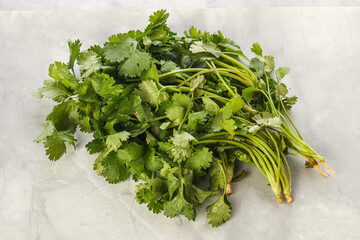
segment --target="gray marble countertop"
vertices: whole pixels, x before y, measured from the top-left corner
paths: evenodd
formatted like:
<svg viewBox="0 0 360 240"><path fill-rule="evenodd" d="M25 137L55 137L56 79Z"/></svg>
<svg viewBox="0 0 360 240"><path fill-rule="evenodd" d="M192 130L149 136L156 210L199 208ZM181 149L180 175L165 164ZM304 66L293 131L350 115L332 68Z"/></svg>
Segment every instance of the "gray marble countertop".
<svg viewBox="0 0 360 240"><path fill-rule="evenodd" d="M42 81L47 78L48 65L55 61L68 62L67 39L81 39L84 47L103 43L109 35L136 28L143 29L152 10L64 11L0 12L0 132L0 239L8 240L19 239L63 240L134 239L295 239L360 239L360 173L359 149L360 139L360 67L360 7L334 8L255 8L170 10L169 24L174 31L181 33L192 25L211 32L221 29L225 36L234 39L247 54L252 43L259 42L262 46L265 54L274 55L276 66L289 66L292 70L285 80L291 91L299 97L299 102L290 113L306 141L321 153L337 174L325 178L313 169L304 169L304 160L294 157L289 158L293 176L293 203L278 205L265 180L255 168L243 165L249 176L233 186L234 194L230 196L233 214L229 222L216 229L210 228L206 221L205 205L199 208L196 222L189 222L184 217L166 218L163 214L155 215L148 211L145 205L139 205L134 199L134 182L128 181L114 185L108 184L91 169L95 156L89 156L84 147L90 137L84 134L77 134L78 142L77 151L69 150L63 158L56 162L50 162L46 156L42 145L32 142L44 127L46 116L53 105L51 101L35 99L32 95L32 91L42 86Z"/></svg>

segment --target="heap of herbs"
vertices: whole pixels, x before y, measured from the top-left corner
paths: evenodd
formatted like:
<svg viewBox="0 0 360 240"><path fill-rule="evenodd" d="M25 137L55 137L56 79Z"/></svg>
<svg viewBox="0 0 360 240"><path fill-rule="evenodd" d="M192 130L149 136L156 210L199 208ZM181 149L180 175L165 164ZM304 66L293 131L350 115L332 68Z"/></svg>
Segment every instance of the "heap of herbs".
<svg viewBox="0 0 360 240"><path fill-rule="evenodd" d="M287 112L296 102L297 96L287 97L288 90L282 80L289 71L289 67L280 67L275 70L274 57L269 55L265 56L259 43L253 44L251 50L254 54L252 60L245 56L238 45L219 32L212 34L191 27L182 37L171 31L166 22L169 15L165 10L159 10L149 17L150 24L142 31L131 31L110 36L104 46L96 45L82 51L80 41L68 41L70 56L68 63L54 62L49 68L50 79L44 81L44 86L37 90L36 96L51 99L58 103L47 117L45 129L35 141L44 143L49 160L58 160L66 151L67 145L76 146L75 130L93 134L93 140L86 145L88 152L96 155L94 170L112 184L131 178L138 183L135 190L137 202L146 204L153 213L163 212L168 217L183 215L191 221L196 218L196 207L208 199L207 216L212 227L218 226L230 219L231 205L227 198L232 192L231 183L245 177L244 171L237 176L234 166L237 160L255 166L267 180L278 202L282 203L282 195L291 203L291 173L286 156L290 154L304 158L306 168L316 167L323 175L328 176L320 168L319 162L333 172L318 153L305 142ZM79 69L78 73L74 70L76 61Z"/></svg>

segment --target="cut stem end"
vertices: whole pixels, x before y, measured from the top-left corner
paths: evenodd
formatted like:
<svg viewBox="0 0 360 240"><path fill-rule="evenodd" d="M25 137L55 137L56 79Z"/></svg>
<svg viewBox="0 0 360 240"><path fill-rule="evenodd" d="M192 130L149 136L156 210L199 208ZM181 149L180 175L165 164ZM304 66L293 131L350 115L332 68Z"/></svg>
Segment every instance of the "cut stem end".
<svg viewBox="0 0 360 240"><path fill-rule="evenodd" d="M231 183L231 181L227 181L226 188L226 195L228 195L232 194Z"/></svg>
<svg viewBox="0 0 360 240"><path fill-rule="evenodd" d="M282 200L281 195L276 195L277 200L280 205L282 202Z"/></svg>
<svg viewBox="0 0 360 240"><path fill-rule="evenodd" d="M315 161L315 162L314 166L318 169L320 173L326 177L328 177L328 175L322 171L322 170L319 164Z"/></svg>
<svg viewBox="0 0 360 240"><path fill-rule="evenodd" d="M292 196L291 198L291 194L285 194L285 197L288 203L292 203L293 201Z"/></svg>

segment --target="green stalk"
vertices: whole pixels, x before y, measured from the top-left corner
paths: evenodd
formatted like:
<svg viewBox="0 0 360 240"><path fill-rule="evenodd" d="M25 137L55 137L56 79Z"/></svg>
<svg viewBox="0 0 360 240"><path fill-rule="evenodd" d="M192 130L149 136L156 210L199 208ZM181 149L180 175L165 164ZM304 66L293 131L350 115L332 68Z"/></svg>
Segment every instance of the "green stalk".
<svg viewBox="0 0 360 240"><path fill-rule="evenodd" d="M256 77L251 70L239 61L231 57L226 55L227 54L221 54L221 58L222 57L228 60L236 65L247 72L253 79L257 79Z"/></svg>

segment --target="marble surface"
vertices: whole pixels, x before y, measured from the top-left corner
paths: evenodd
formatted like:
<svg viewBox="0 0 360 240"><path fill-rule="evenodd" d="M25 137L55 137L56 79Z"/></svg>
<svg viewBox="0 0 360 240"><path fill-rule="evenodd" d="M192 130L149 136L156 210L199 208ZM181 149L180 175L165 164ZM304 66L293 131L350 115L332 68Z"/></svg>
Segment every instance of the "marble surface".
<svg viewBox="0 0 360 240"><path fill-rule="evenodd" d="M175 8L229 8L252 7L309 7L319 6L323 7L336 6L360 6L360 0L291 0L293 1L285 0L207 0L184 0L180 1L170 0L135 0L131 1L127 0L63 0L59 1L55 0L0 0L0 10L10 11L19 10L69 10L80 9L84 10L125 9L168 8L174 9Z"/></svg>
<svg viewBox="0 0 360 240"><path fill-rule="evenodd" d="M199 207L196 222L190 222L182 217L167 218L161 214L155 215L134 200L134 182L128 181L114 185L108 184L91 169L95 156L89 156L84 147L90 137L84 134L77 134L78 142L77 151L70 150L60 161L50 162L47 158L42 145L32 142L44 127L44 120L53 102L32 98L32 91L42 86L42 81L48 78L47 71L49 64L55 61L68 62L67 39L81 39L84 47L103 42L111 34L135 28L144 29L150 10L72 11L0 12L0 235L3 240L39 240L158 239L331 239L360 239L360 207L358 203L360 195L359 155L360 131L360 69L360 7L347 8L268 8L171 10L169 24L173 30L180 33L192 25L211 32L221 29L225 35L237 41L247 54L252 43L257 41L262 45L265 54L274 54L277 66L289 66L292 70L285 80L292 92L299 97L299 102L291 112L293 119L307 141L324 156L337 173L326 179L315 170L304 168L304 160L294 157L289 158L293 176L293 203L278 205L265 180L255 168L243 166L249 175L242 181L232 186L234 194L229 197L233 207L231 220L219 228L213 229L206 222L205 206Z"/></svg>

